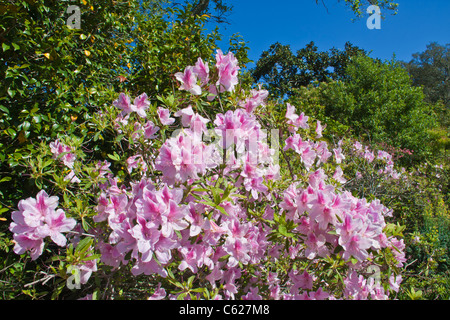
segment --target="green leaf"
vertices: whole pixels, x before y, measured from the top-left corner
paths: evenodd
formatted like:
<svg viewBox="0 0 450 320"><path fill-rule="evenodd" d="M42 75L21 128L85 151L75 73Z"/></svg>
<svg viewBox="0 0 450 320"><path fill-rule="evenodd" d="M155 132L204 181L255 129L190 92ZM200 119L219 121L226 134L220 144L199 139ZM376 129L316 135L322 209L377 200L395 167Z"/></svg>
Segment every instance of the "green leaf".
<svg viewBox="0 0 450 320"><path fill-rule="evenodd" d="M279 233L285 237L290 238L294 237L295 235L292 233L288 232L287 227L284 225L280 225L278 228Z"/></svg>
<svg viewBox="0 0 450 320"><path fill-rule="evenodd" d="M114 152L113 156L112 154L108 154L108 157L113 160L118 161L120 161L121 160L119 155L115 152Z"/></svg>
<svg viewBox="0 0 450 320"><path fill-rule="evenodd" d="M99 259L101 258L101 254L94 254L92 255L88 255L90 256L83 257L82 261L89 261Z"/></svg>
<svg viewBox="0 0 450 320"><path fill-rule="evenodd" d="M15 96L16 92L17 91L10 89L12 88L8 88L7 91L8 95L12 98Z"/></svg>
<svg viewBox="0 0 450 320"><path fill-rule="evenodd" d="M0 214L1 214L9 210L8 208L0 208Z"/></svg>
<svg viewBox="0 0 450 320"><path fill-rule="evenodd" d="M82 254L89 249L93 242L93 238L89 237L88 237L81 239L77 246L75 250L75 255L80 255Z"/></svg>
<svg viewBox="0 0 450 320"><path fill-rule="evenodd" d="M0 182L4 182L11 181L11 177L5 177L1 179L0 178Z"/></svg>
<svg viewBox="0 0 450 320"><path fill-rule="evenodd" d="M189 276L187 283L187 284L189 288L191 287L193 282L195 278L195 275L194 275L190 277Z"/></svg>

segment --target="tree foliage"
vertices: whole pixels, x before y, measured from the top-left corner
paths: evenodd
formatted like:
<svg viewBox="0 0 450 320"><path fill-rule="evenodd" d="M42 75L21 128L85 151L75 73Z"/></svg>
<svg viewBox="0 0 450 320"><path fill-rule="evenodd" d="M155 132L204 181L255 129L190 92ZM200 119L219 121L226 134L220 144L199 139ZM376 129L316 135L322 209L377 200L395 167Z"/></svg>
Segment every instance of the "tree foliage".
<svg viewBox="0 0 450 320"><path fill-rule="evenodd" d="M308 85L317 82L323 82L331 80L343 80L346 76L345 70L347 65L353 56L360 54L365 54L365 51L347 42L344 50L333 48L328 51L319 51L314 42L310 42L303 48L299 50L294 54L289 45L283 45L279 43L272 44L268 50L263 52L255 67L252 71L252 76L256 82L260 81L266 85L268 89L273 95L281 97L286 95L290 97L293 93L293 89Z"/></svg>
<svg viewBox="0 0 450 320"><path fill-rule="evenodd" d="M357 18L361 18L366 12L366 9L371 5L376 5L380 7L380 9L384 9L389 10L392 14L396 14L398 9L399 4L395 2L388 0L343 0L346 6L350 8L353 12ZM326 8L326 1L322 0L315 0L318 5L320 1ZM342 2L342 0L337 1Z"/></svg>
<svg viewBox="0 0 450 320"><path fill-rule="evenodd" d="M349 64L346 71L348 77L345 81L333 82L323 85L321 92L322 103L325 107L325 114L342 123L351 126L356 135L375 142L384 142L394 147L410 149L419 160L432 151L430 130L436 127L436 117L429 104L424 101L424 95L422 89L412 86L410 77L397 61L382 62L365 56L359 56Z"/></svg>
<svg viewBox="0 0 450 320"><path fill-rule="evenodd" d="M441 101L450 109L450 44L440 45L436 42L433 42L427 45L427 49L423 52L419 53L414 53L411 60L404 64L413 79L413 84L417 86L422 86L427 99L429 102L434 103Z"/></svg>

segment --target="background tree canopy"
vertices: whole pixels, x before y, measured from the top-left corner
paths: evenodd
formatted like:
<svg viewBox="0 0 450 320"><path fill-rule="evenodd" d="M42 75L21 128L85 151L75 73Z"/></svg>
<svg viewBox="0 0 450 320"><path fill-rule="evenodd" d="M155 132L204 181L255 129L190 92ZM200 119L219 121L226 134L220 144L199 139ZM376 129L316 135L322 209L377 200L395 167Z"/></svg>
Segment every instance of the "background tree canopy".
<svg viewBox="0 0 450 320"><path fill-rule="evenodd" d="M405 68L411 76L413 83L413 85L422 87L427 101L433 104L441 102L446 108L447 112L450 110L450 44L443 45L433 42L427 45L427 49L421 53L416 53L412 55L412 59L408 62L404 63ZM439 118L442 120L447 121L446 124L449 125L448 113Z"/></svg>
<svg viewBox="0 0 450 320"><path fill-rule="evenodd" d="M293 93L292 89L310 85L315 82L323 82L331 80L344 80L346 77L346 67L351 58L359 54L365 54L365 51L347 42L344 50L340 50L333 48L326 52L320 52L312 40L306 47L297 51L295 56L292 52L289 45L284 45L277 43L270 46L269 50L263 52L255 67L251 72L254 80L263 82L274 96L282 97L286 95L290 97Z"/></svg>

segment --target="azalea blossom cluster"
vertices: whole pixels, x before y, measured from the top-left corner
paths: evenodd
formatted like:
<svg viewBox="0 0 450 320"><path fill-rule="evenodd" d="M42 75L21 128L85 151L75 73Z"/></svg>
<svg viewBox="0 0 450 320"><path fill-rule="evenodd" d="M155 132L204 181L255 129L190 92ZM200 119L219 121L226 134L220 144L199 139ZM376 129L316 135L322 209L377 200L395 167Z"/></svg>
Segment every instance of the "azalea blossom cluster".
<svg viewBox="0 0 450 320"><path fill-rule="evenodd" d="M171 185L180 182L184 182L190 179L198 179L199 175L204 175L207 169L217 165L217 153L214 145L207 145L203 140L203 133L206 133L206 125L209 121L194 112L191 106L181 110L174 115L181 118L181 122L184 128L174 133L171 138L167 139L161 147L160 152L155 161L155 169L160 170L163 174L163 180ZM161 122L164 121L162 117Z"/></svg>
<svg viewBox="0 0 450 320"><path fill-rule="evenodd" d="M381 167L376 171L380 175L384 175L393 179L400 179L401 173L397 171L394 167L394 163L393 158L391 154L383 150L378 150L376 153L367 146L363 146L359 141L355 141L351 147L350 152L360 158L365 160L369 164L377 160L381 163L383 163L383 167ZM358 177L362 177L360 173L358 173Z"/></svg>
<svg viewBox="0 0 450 320"><path fill-rule="evenodd" d="M30 198L20 201L18 205L18 210L12 213L12 218L13 222L10 225L10 231L14 233L14 239L15 243L14 250L15 254L22 254L29 250L32 259L35 260L42 254L44 247L44 239L49 236L53 242L62 247L66 245L67 240L63 233L72 230L76 224L76 219L65 217L65 212L61 209L57 209L59 200L57 196L50 196L42 189L35 198Z"/></svg>
<svg viewBox="0 0 450 320"><path fill-rule="evenodd" d="M239 206L230 203L225 207L230 216L215 212L209 219L204 216L210 209L205 204L195 203L193 196L183 201L183 190L179 188L171 188L164 184L159 190L151 181L143 179L133 185L131 190L120 190L114 185L99 199L98 214L94 219L96 222L107 221L112 233L99 244L102 262L116 268L133 260L132 274L136 275L143 274L158 274L164 278L168 275L165 267L178 260L178 270L183 271L188 269L194 274L207 267L210 273L206 278L214 287L217 280L225 284L225 295L232 298L237 291L234 282L239 269L238 264L258 263L264 256L268 243L265 239L266 233L259 227L244 221L244 213Z"/></svg>
<svg viewBox="0 0 450 320"><path fill-rule="evenodd" d="M209 100L214 99L218 92L232 92L238 83L238 72L240 68L238 64L238 61L232 52L228 52L226 56L219 48L216 54L216 63L215 65L217 73L217 79L215 83L208 83L211 79L210 70L208 64L204 62L200 57L194 66L187 66L183 72L179 72L175 74L175 78L181 83L180 90L185 90L195 95L201 95L202 91L202 87L206 87L210 94Z"/></svg>
<svg viewBox="0 0 450 320"><path fill-rule="evenodd" d="M59 141L59 138L49 144L54 159L59 159L64 165L70 169L70 173L65 176L65 180L67 180L73 183L77 183L80 182L79 178L74 174L73 167L76 160L76 156L71 147L64 144Z"/></svg>
<svg viewBox="0 0 450 320"><path fill-rule="evenodd" d="M243 185L245 189L255 200L259 198L259 193L266 195L268 189L262 182L279 178L279 165L277 162L276 150L269 147L268 141L267 131L261 129L261 126L254 115L243 109L238 108L234 111L229 110L224 114L218 114L214 122L215 126L214 131L219 136L218 142L225 152L227 165L223 173L236 179L237 186ZM278 129L272 132L272 140L278 140Z"/></svg>
<svg viewBox="0 0 450 320"><path fill-rule="evenodd" d="M300 252L309 259L328 256L340 248L339 253L344 260L355 259L359 262L351 267L356 270L365 268L364 261L371 257L372 253L384 248L388 248L397 254L398 267L402 266L405 261L404 246L403 241L393 237L387 237L383 231L386 225L385 218L391 216L392 212L377 200L369 202L365 199L356 198L349 191L339 192L333 185L326 183L327 177L321 168L309 176L309 185L305 188L296 183L292 184L285 192L280 206L285 212L286 218L293 221L297 225L296 230L302 240L296 247L291 248L292 252Z"/></svg>
<svg viewBox="0 0 450 320"><path fill-rule="evenodd" d="M91 229L100 258L85 265L83 283L96 271L98 262L113 270L130 268L132 276L149 275L154 289L151 299L204 298L201 290L208 290L209 296L215 299L387 299L391 291L397 291L402 278L391 273L388 278L378 279L365 275L367 267L379 267L373 262L386 251L392 254L395 268L403 266L405 258L403 241L386 233L387 220L393 213L379 201L356 197L342 187L346 181L342 167L347 157L341 140L333 149L321 137L326 126L316 121L314 139L308 139L302 130L309 130L313 125L309 116L297 112L294 106L287 104L283 126L290 135L281 144L278 129L268 132L262 128L256 112L265 105L268 92L260 88L251 90L248 94L237 93L234 107L210 117L198 111L191 100L175 111L159 106L151 115L149 97L144 93L135 98L132 104L128 95L122 92L112 105L121 110L114 127L119 131L125 130L125 125L137 115L132 137L136 140L144 137L151 147L156 138L162 140L155 154L149 155L138 149L139 144L129 146L134 153L126 162L130 176L134 169L141 169L141 175L127 184L121 184L109 168L110 162L98 162L95 168L108 181L101 185ZM16 254L30 250L35 260L42 252L43 238L48 237L63 247L67 242L62 233L74 229L75 219L66 218L62 209L56 210L58 198L41 191L35 199L22 200L10 226L17 243ZM218 49L214 71L200 57L195 64L174 75L181 84L180 89L198 97L204 89L211 93L207 98L210 104L214 95L233 94L238 81L238 63L232 52L225 55ZM290 182L283 181L278 153L280 149L300 158L301 168L295 168ZM328 281L321 268L329 264L330 258L339 263L342 279L337 286ZM173 290L174 277L188 278L192 276L195 290L188 294ZM393 166L388 153L378 152L378 158ZM161 131L176 129L169 138L162 139Z"/></svg>

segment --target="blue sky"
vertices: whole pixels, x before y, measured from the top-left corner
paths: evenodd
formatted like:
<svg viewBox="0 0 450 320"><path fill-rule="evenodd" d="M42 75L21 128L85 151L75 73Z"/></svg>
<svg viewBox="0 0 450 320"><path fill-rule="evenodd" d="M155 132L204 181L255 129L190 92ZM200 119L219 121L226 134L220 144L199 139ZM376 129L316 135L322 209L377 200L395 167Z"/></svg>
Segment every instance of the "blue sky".
<svg viewBox="0 0 450 320"><path fill-rule="evenodd" d="M386 17L381 23L381 29L368 30L366 23L369 13L359 20L351 21L355 17L354 13L341 2L334 0L324 0L327 9L321 4L316 4L314 0L228 0L233 6L233 11L229 18L230 25L222 25L220 30L226 40L231 34L240 33L250 48L249 56L255 63L263 51L268 49L270 45L276 42L291 46L293 52L304 47L313 40L320 51L327 51L333 47L343 49L347 41L371 53L371 57L389 61L395 55L397 60L409 61L413 53L425 51L426 45L433 41L443 44L450 43L450 0L432 0L428 1L408 0L396 0L399 5L397 16L386 12L382 12ZM224 51L228 49L228 40L223 42L221 46ZM250 69L255 65L249 64Z"/></svg>

